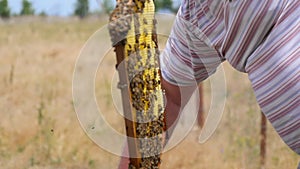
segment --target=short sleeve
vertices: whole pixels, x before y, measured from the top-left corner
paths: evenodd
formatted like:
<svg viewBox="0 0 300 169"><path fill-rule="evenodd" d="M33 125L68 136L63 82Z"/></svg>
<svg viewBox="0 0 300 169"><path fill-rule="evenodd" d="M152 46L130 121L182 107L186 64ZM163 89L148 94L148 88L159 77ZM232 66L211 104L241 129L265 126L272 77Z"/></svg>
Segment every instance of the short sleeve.
<svg viewBox="0 0 300 169"><path fill-rule="evenodd" d="M175 85L186 86L201 82L207 78L215 72L217 68L223 60L220 56L216 49L211 45L210 41L201 30L197 25L197 17L194 16L195 12L194 11L200 10L200 6L194 5L194 1L184 0L181 6L177 15L165 48L160 56L160 63L162 75L164 79L170 83Z"/></svg>

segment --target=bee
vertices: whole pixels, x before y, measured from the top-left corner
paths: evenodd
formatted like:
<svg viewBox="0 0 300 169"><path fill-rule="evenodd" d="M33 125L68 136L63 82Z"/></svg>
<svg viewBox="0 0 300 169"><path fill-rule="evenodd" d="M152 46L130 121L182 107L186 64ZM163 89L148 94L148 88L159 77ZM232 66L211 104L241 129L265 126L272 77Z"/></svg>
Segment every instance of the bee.
<svg viewBox="0 0 300 169"><path fill-rule="evenodd" d="M144 0L140 0L140 2L144 4L146 1Z"/></svg>
<svg viewBox="0 0 300 169"><path fill-rule="evenodd" d="M155 25L157 24L157 20L155 19L152 20L154 26Z"/></svg>
<svg viewBox="0 0 300 169"><path fill-rule="evenodd" d="M148 23L146 18L143 18L143 24L148 24Z"/></svg>
<svg viewBox="0 0 300 169"><path fill-rule="evenodd" d="M148 31L145 27L143 31L143 33L146 35L144 36L148 36Z"/></svg>
<svg viewBox="0 0 300 169"><path fill-rule="evenodd" d="M136 169L136 167L134 165L130 164L129 163L128 169Z"/></svg>

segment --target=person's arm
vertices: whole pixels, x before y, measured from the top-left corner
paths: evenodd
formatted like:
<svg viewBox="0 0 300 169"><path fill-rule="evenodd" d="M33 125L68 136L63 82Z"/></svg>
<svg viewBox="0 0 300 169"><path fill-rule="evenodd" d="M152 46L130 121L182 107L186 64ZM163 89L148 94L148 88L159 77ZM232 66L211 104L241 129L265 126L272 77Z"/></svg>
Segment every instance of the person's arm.
<svg viewBox="0 0 300 169"><path fill-rule="evenodd" d="M174 85L170 83L163 79L162 80L162 87L165 91L166 100L165 115L166 121L167 137L170 137L175 127L179 117L180 113L190 98L192 94L197 87L197 85L196 84L192 86L180 86Z"/></svg>

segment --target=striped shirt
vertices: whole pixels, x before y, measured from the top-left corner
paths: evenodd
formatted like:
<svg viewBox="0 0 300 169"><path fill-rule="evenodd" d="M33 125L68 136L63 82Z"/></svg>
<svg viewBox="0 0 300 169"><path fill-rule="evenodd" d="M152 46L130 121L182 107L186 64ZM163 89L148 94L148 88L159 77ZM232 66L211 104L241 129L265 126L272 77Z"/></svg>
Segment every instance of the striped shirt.
<svg viewBox="0 0 300 169"><path fill-rule="evenodd" d="M226 60L237 70L248 73L255 94L258 102L261 108L278 133L288 146L297 153L300 154L300 0L232 0L231 2L218 0L184 0L178 13L170 36L165 49L162 53L160 58L162 74L163 78L172 84L181 85L190 85L196 82L201 82L215 72L217 67Z"/></svg>

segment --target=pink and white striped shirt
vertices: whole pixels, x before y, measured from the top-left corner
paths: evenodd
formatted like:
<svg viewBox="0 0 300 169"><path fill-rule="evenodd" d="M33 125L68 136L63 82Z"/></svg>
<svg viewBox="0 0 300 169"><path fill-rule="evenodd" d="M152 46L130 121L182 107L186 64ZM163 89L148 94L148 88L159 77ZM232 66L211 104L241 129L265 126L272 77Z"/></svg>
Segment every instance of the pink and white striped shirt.
<svg viewBox="0 0 300 169"><path fill-rule="evenodd" d="M201 82L215 72L220 63L226 60L237 70L248 73L253 88L258 102L262 110L286 144L297 153L300 154L300 0L232 0L231 2L218 0L183 0L182 5L178 13L170 36L167 45L160 58L162 74L163 78L169 82L176 85L190 85L195 82Z"/></svg>

